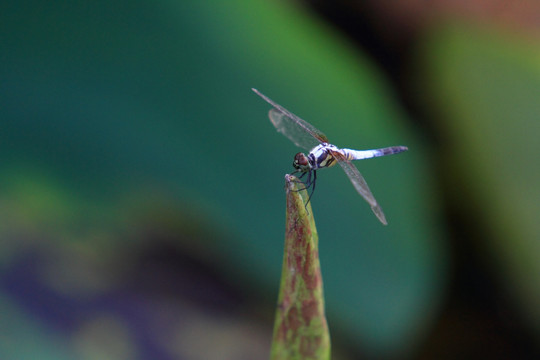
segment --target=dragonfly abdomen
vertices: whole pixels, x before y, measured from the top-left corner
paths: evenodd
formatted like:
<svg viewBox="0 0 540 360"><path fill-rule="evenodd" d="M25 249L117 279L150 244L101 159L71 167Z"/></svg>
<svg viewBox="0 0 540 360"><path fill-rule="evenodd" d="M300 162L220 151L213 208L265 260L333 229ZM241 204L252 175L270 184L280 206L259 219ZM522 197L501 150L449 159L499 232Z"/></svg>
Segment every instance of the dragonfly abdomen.
<svg viewBox="0 0 540 360"><path fill-rule="evenodd" d="M347 148L340 149L342 153L346 156L347 160L351 161L352 160L359 160L389 155L396 154L408 150L408 148L404 146L393 146L384 148L368 150L361 150L345 149Z"/></svg>

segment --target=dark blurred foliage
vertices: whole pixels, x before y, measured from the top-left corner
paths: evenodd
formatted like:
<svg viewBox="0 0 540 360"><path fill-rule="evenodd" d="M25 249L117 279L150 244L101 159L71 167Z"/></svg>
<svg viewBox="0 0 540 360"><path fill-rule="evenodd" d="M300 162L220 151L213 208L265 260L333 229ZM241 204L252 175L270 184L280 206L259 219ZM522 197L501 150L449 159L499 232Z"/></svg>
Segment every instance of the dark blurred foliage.
<svg viewBox="0 0 540 360"><path fill-rule="evenodd" d="M0 4L0 359L267 359L282 258L285 200L282 180L297 149L273 129L266 116L269 107L249 90L253 86L323 130L339 146L362 149L407 144L409 153L357 163L391 223L381 226L338 168L321 172L312 204L320 240L320 254L334 359L539 358L540 325L540 186L539 148L540 82L540 7L535 1L351 1L344 0L192 2L63 1L51 3L25 0Z"/></svg>

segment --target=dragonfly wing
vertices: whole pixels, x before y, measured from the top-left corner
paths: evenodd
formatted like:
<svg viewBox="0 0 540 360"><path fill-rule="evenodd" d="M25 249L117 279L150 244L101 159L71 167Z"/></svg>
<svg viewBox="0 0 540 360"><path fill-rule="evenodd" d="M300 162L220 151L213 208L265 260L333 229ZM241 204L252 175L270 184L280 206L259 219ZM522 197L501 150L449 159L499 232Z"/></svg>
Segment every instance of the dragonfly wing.
<svg viewBox="0 0 540 360"><path fill-rule="evenodd" d="M360 195L367 201L371 208L374 213L381 222L382 224L387 225L386 219L382 209L376 200L371 192L367 183L357 168L349 161L345 158L342 153L333 151L332 153L347 175L355 188Z"/></svg>
<svg viewBox="0 0 540 360"><path fill-rule="evenodd" d="M279 111L275 109L271 109L269 112L269 117L272 123L280 133L281 133L298 146L307 150L310 150L314 147L325 141L313 136L307 129L307 127L303 126L298 122L299 118L295 119L288 114Z"/></svg>
<svg viewBox="0 0 540 360"><path fill-rule="evenodd" d="M269 117L272 123L276 128L280 132L298 146L308 150L310 150L321 143L328 142L327 137L319 130L304 120L300 118L255 89L251 89L257 94L271 105L273 106L269 113Z"/></svg>

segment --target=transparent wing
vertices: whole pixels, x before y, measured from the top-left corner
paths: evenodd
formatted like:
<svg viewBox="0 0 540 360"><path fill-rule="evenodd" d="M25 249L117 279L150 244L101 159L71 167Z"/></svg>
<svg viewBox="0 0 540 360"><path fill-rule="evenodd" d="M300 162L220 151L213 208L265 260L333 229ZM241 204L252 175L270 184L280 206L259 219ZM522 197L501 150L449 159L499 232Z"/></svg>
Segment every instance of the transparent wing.
<svg viewBox="0 0 540 360"><path fill-rule="evenodd" d="M309 150L323 142L328 142L327 137L319 130L312 125L287 110L257 90L252 88L252 90L271 105L273 106L269 113L269 117L276 129L298 146L303 148Z"/></svg>
<svg viewBox="0 0 540 360"><path fill-rule="evenodd" d="M382 224L387 225L386 219L382 209L375 199L368 186L366 181L358 170L351 162L346 159L342 153L334 151L332 151L332 155L334 156L345 172L349 178L355 188L360 195L367 201L371 208L374 213L381 222Z"/></svg>
<svg viewBox="0 0 540 360"><path fill-rule="evenodd" d="M310 150L322 142L327 142L320 135L316 137L309 131L307 127L302 125L298 120L303 121L298 118L293 118L294 114L286 114L275 109L271 109L269 112L269 118L278 131L284 135L296 145L309 151Z"/></svg>

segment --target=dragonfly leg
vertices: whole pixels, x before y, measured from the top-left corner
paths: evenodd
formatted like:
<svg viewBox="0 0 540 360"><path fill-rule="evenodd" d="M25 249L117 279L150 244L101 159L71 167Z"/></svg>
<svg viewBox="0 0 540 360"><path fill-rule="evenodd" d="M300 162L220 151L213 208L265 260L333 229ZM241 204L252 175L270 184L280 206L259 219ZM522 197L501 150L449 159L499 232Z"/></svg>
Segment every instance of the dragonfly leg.
<svg viewBox="0 0 540 360"><path fill-rule="evenodd" d="M313 194L315 189L317 175L316 177L316 170L313 170L313 179L311 182L311 170L308 178L308 184L306 187L306 189L310 189L308 188L311 187L311 192L305 205L307 211L307 205L308 205Z"/></svg>
<svg viewBox="0 0 540 360"><path fill-rule="evenodd" d="M296 178L298 179L298 180L294 182L301 183L304 185L304 188L296 190L291 190L294 191L300 191L309 189L310 185L310 180L311 174L310 174L307 173L309 172L302 172L302 174ZM308 178L306 182L305 182L301 180L306 174L308 174L308 176ZM293 175L301 171L298 170L294 172L289 175Z"/></svg>
<svg viewBox="0 0 540 360"><path fill-rule="evenodd" d="M307 210L307 206L309 203L314 192L316 180L316 170L312 170L304 172L299 176L298 177L298 181L296 182L300 182L305 186L301 189L293 190L291 191L301 191L305 190L308 191L311 187L311 191L305 204L306 212ZM301 180L304 176L308 175L306 181ZM301 171L296 171L290 174L291 175L295 174Z"/></svg>
<svg viewBox="0 0 540 360"><path fill-rule="evenodd" d="M311 185L312 170L308 172L304 173L307 174L307 179L305 184L308 189Z"/></svg>

